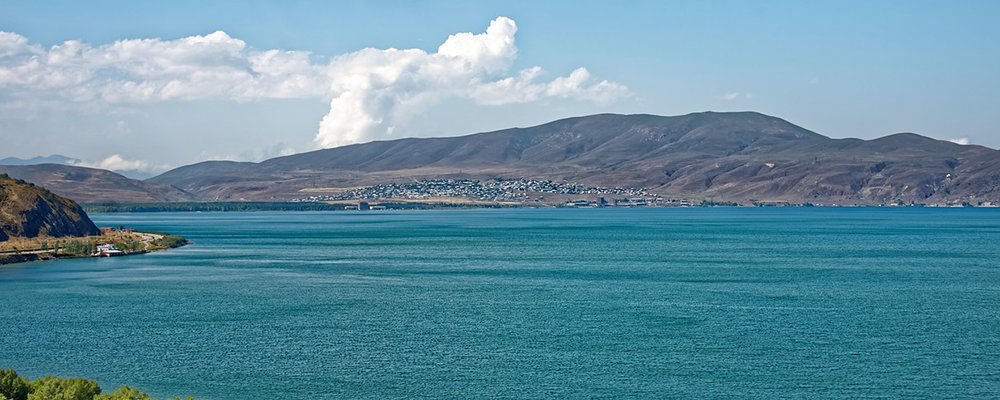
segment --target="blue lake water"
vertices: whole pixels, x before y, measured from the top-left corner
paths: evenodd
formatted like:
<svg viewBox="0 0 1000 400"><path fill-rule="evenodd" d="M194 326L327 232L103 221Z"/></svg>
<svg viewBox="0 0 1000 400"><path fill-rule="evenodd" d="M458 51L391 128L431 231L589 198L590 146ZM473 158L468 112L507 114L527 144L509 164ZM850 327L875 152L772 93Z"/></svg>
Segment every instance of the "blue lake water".
<svg viewBox="0 0 1000 400"><path fill-rule="evenodd" d="M468 398L861 397L1000 398L1000 210L978 209L709 209L470 210L393 212L93 214L99 225L123 225L187 235L192 246L135 257L67 260L0 267L0 365L35 379L44 374L91 377L108 390L124 383L144 388L157 396L192 395L201 399Z"/></svg>

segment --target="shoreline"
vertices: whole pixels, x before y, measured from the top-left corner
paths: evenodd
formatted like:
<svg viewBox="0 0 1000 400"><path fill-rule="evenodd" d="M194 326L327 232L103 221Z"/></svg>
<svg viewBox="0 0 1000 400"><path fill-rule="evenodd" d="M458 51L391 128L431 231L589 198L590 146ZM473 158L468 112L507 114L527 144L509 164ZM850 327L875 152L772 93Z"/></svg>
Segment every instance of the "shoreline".
<svg viewBox="0 0 1000 400"><path fill-rule="evenodd" d="M128 256L138 255L185 246L189 243L185 237L158 232L120 231L104 228L101 236L63 237L18 238L0 243L0 267L8 265L29 262L63 259Z"/></svg>
<svg viewBox="0 0 1000 400"><path fill-rule="evenodd" d="M669 203L639 202L612 204L603 204L593 201L579 201L554 204L469 202L424 202L408 199L389 199L385 200L318 202L198 202L152 203L94 203L82 205L88 213L132 213L155 212L248 212L271 211L339 211L417 210L520 208L592 208L611 209L634 208L784 208L916 208L1000 208L1000 203L988 202L984 204L959 203L953 204L826 204L779 202L736 203L732 202L681 202ZM358 210L360 203L365 203L370 208Z"/></svg>

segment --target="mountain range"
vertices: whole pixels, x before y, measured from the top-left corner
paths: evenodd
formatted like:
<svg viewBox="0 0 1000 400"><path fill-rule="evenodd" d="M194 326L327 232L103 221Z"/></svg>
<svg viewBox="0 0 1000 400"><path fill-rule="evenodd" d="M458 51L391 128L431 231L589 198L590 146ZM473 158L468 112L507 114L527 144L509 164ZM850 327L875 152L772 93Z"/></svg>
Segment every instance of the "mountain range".
<svg viewBox="0 0 1000 400"><path fill-rule="evenodd" d="M87 166L93 166L79 159L69 157L57 154L46 156L39 156L28 158L9 157L0 159L0 166L22 166L48 164L52 164L78 166L82 167ZM118 169L112 172L133 179L147 179L156 175L142 169Z"/></svg>
<svg viewBox="0 0 1000 400"><path fill-rule="evenodd" d="M0 172L47 188L55 193L68 197L82 203L120 202L139 203L185 201L195 200L194 196L172 186L147 182L126 177L117 173L100 169L59 164L39 164L35 165L7 166L0 164Z"/></svg>
<svg viewBox="0 0 1000 400"><path fill-rule="evenodd" d="M676 116L601 114L560 120L529 128L515 128L457 137L417 138L370 142L280 157L258 162L209 161L177 168L143 182L106 175L93 169L74 175L75 167L0 167L0 171L50 187L82 202L109 201L285 201L319 193L335 193L348 188L384 183L443 178L484 179L494 177L540 179L600 186L644 188L663 197L728 201L781 201L829 204L938 203L1000 201L1000 151L976 145L961 145L909 133L899 133L871 140L829 138L778 118L752 112L705 112Z"/></svg>
<svg viewBox="0 0 1000 400"><path fill-rule="evenodd" d="M9 157L0 159L0 165L27 165L50 164L57 164L78 165L83 162L81 160L64 156L62 155L54 154L49 156L38 156L26 159L15 157Z"/></svg>

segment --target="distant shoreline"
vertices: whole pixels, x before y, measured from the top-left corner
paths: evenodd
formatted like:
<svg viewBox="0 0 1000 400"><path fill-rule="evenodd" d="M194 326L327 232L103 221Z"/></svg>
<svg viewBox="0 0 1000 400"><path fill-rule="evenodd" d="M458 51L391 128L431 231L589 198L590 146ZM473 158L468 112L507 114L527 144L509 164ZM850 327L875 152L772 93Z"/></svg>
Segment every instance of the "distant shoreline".
<svg viewBox="0 0 1000 400"><path fill-rule="evenodd" d="M125 231L117 231L112 228L103 228L101 236L17 238L0 243L0 266L27 262L63 259L138 255L183 246L189 244L185 237L158 232L149 232L129 230Z"/></svg>
<svg viewBox="0 0 1000 400"><path fill-rule="evenodd" d="M846 204L842 205L782 202L758 202L754 203L716 202L652 204L642 203L634 204L604 205L594 202L571 202L559 204L534 204L471 202L422 202L411 200L392 199L384 201L375 200L363 203L368 204L368 210L421 210L446 209L534 208L600 208L604 209L627 208L695 208L718 207L751 208L802 208L809 207L832 208L1000 208L994 203L973 205L968 203L947 205L927 204ZM180 202L158 203L107 203L81 204L87 213L188 212L247 212L272 211L359 211L359 202L338 201L340 202Z"/></svg>

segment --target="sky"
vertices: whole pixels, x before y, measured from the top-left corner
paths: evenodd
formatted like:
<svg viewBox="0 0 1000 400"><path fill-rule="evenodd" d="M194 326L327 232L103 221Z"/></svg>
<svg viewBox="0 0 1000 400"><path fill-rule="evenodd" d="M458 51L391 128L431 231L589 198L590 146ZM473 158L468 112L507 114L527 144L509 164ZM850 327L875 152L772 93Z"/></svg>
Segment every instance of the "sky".
<svg viewBox="0 0 1000 400"><path fill-rule="evenodd" d="M630 1L264 1L78 2L1 0L0 23L0 158L60 154L83 160L85 165L151 174L209 159L250 161L354 143L410 137L450 136L539 124L562 118L599 113L678 115L704 111L756 111L781 118L827 136L873 138L899 132L913 132L940 139L1000 148L1000 46L999 1Z"/></svg>

